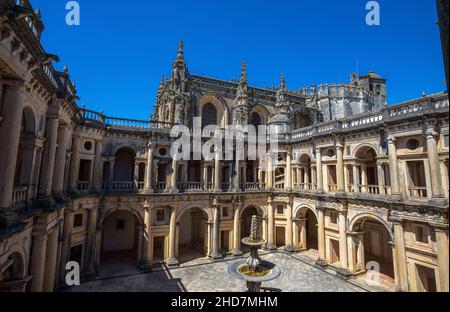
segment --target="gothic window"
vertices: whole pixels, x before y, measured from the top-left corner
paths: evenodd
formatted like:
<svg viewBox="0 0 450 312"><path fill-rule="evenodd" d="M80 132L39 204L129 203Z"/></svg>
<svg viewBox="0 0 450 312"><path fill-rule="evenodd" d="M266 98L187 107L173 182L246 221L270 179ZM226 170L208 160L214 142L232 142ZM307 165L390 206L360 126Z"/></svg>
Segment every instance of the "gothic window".
<svg viewBox="0 0 450 312"><path fill-rule="evenodd" d="M258 131L258 126L262 125L262 121L261 116L257 113L255 112L251 114L251 118L250 122Z"/></svg>
<svg viewBox="0 0 450 312"><path fill-rule="evenodd" d="M208 103L203 107L202 114L202 128L203 128L210 125L217 125L217 111L214 105L210 103Z"/></svg>

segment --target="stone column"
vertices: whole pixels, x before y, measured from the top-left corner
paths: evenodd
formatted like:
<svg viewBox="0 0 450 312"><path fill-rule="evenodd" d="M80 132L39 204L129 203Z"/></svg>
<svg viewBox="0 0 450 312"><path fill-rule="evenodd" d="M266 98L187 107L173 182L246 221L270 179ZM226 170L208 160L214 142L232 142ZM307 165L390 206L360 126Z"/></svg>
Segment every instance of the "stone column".
<svg viewBox="0 0 450 312"><path fill-rule="evenodd" d="M397 200L401 198L401 194L399 181L398 166L397 150L396 143L397 139L389 135L388 140L389 165L391 185L392 194L393 198Z"/></svg>
<svg viewBox="0 0 450 312"><path fill-rule="evenodd" d="M276 249L274 233L275 229L274 210L273 204L273 200L270 196L268 199L268 221L267 238L266 249L270 250L274 250Z"/></svg>
<svg viewBox="0 0 450 312"><path fill-rule="evenodd" d="M219 205L215 204L213 210L214 208L214 214L213 235L213 245L212 252L211 256L212 260L218 260L223 258L222 254L220 252L219 242L220 236L220 209Z"/></svg>
<svg viewBox="0 0 450 312"><path fill-rule="evenodd" d="M336 171L337 179L337 191L338 193L342 193L346 192L345 185L344 167L343 156L344 146L342 145L337 145L336 147L337 161Z"/></svg>
<svg viewBox="0 0 450 312"><path fill-rule="evenodd" d="M203 182L204 190L208 190L208 182L209 184L208 177L208 166L205 164L203 164Z"/></svg>
<svg viewBox="0 0 450 312"><path fill-rule="evenodd" d="M169 258L167 262L168 267L169 266L177 266L180 264L179 263L176 257L176 227L177 212L176 208L172 207L171 212L170 218L169 239Z"/></svg>
<svg viewBox="0 0 450 312"><path fill-rule="evenodd" d="M88 265L87 268L88 274L93 275L95 274L95 254L96 240L97 220L98 214L97 207L94 207L89 210L89 219L87 239L87 248L86 246L87 257L86 257Z"/></svg>
<svg viewBox="0 0 450 312"><path fill-rule="evenodd" d="M403 223L399 222L394 222L394 239L395 247L394 260L396 269L395 272L396 276L395 277L396 290L404 292L408 292L409 290L408 278L407 267L407 262L405 249L404 234Z"/></svg>
<svg viewBox="0 0 450 312"><path fill-rule="evenodd" d="M347 234L346 221L346 213L341 211L339 211L339 246L340 256L339 254L340 259L341 269L348 269L348 250L347 237L346 232Z"/></svg>
<svg viewBox="0 0 450 312"><path fill-rule="evenodd" d="M71 191L76 191L78 188L78 184L77 186L78 180L79 169L80 159L80 137L75 135L74 135L73 139L72 150L72 157L70 165L69 183L69 187Z"/></svg>
<svg viewBox="0 0 450 312"><path fill-rule="evenodd" d="M353 190L356 194L357 193L360 191L359 186L360 182L359 179L359 173L358 166L355 164L352 165L353 169Z"/></svg>
<svg viewBox="0 0 450 312"><path fill-rule="evenodd" d="M365 165L361 165L361 183L362 187L361 192L363 193L367 193L369 188L368 187L367 170L367 166Z"/></svg>
<svg viewBox="0 0 450 312"><path fill-rule="evenodd" d="M53 292L55 287L54 282L55 284L55 279L57 259L59 229L57 225L50 233L48 237L46 252L46 260L45 264L43 290L45 292Z"/></svg>
<svg viewBox="0 0 450 312"><path fill-rule="evenodd" d="M95 145L95 151L94 168L93 172L94 176L93 180L94 186L94 190L97 192L101 192L102 188L103 168L102 156L103 146L101 141L97 141Z"/></svg>
<svg viewBox="0 0 450 312"><path fill-rule="evenodd" d="M154 157L153 150L153 144L148 144L148 149L147 154L148 154L146 170L145 190L145 193L150 194L154 193L153 184L153 161Z"/></svg>
<svg viewBox="0 0 450 312"><path fill-rule="evenodd" d="M436 138L438 137L438 133L435 132L434 129L428 129L426 134L427 146L427 150L429 166L431 181L432 195L433 199L439 199L443 200L445 196L444 195L442 185L442 178L440 168Z"/></svg>
<svg viewBox="0 0 450 312"><path fill-rule="evenodd" d="M178 193L179 191L177 186L177 182L178 162L178 156L176 153L174 156L173 154L171 169L172 167L172 172L170 176L170 185L168 185L168 189L170 193Z"/></svg>
<svg viewBox="0 0 450 312"><path fill-rule="evenodd" d="M214 166L214 192L220 192L222 188L221 183L220 176L220 157L221 159L219 152L217 152L215 153Z"/></svg>
<svg viewBox="0 0 450 312"><path fill-rule="evenodd" d="M289 252L294 252L295 250L293 243L293 201L294 200L290 199L287 205L287 217L286 215L287 220L287 224L286 229L287 233L286 237L287 237L285 250Z"/></svg>
<svg viewBox="0 0 450 312"><path fill-rule="evenodd" d="M235 192L239 192L241 191L241 187L240 183L241 179L241 174L240 161L237 156L238 153L236 153L236 156L234 166L234 173L233 182L234 186L233 191Z"/></svg>
<svg viewBox="0 0 450 312"><path fill-rule="evenodd" d="M323 183L323 175L322 160L322 156L320 148L316 148L316 164L317 182L317 189L318 191L322 191L324 190Z"/></svg>
<svg viewBox="0 0 450 312"><path fill-rule="evenodd" d="M53 192L57 197L61 199L63 198L65 169L67 154L67 146L68 134L69 130L67 125L61 125L58 132L57 141L57 148L56 153L54 174L53 181Z"/></svg>
<svg viewBox="0 0 450 312"><path fill-rule="evenodd" d="M2 151L0 154L0 176L2 180L0 184L0 208L9 208L11 205L14 183L14 179L17 157L18 149L20 138L20 132L23 109L23 91L18 87L14 86L4 85L4 93L2 111L4 119L0 122L0 146L2 147Z"/></svg>
<svg viewBox="0 0 450 312"><path fill-rule="evenodd" d="M318 244L319 260L316 262L320 265L326 266L326 260L325 231L325 222L324 213L323 209L317 209L318 217Z"/></svg>
<svg viewBox="0 0 450 312"><path fill-rule="evenodd" d="M31 287L31 292L42 292L43 288L44 276L45 262L46 258L47 238L47 234L45 233L43 234L36 234L33 238L30 269L30 273L33 277Z"/></svg>
<svg viewBox="0 0 450 312"><path fill-rule="evenodd" d="M66 264L69 260L70 254L71 240L72 230L74 219L74 210L71 208L66 208L64 212L63 240L61 249L60 270L60 275L59 279L64 282L64 278L66 271Z"/></svg>
<svg viewBox="0 0 450 312"><path fill-rule="evenodd" d="M307 232L306 225L307 219L305 218L303 218L298 221L300 231L299 232L299 249L302 250L306 250L308 249L307 242Z"/></svg>
<svg viewBox="0 0 450 312"><path fill-rule="evenodd" d="M285 187L287 191L293 190L292 189L292 151L288 151L286 157L286 176L285 174L286 179L286 183Z"/></svg>
<svg viewBox="0 0 450 312"><path fill-rule="evenodd" d="M114 177L115 163L115 159L111 159L113 160L110 160L110 166L108 182L108 188L111 192L113 190L114 186Z"/></svg>
<svg viewBox="0 0 450 312"><path fill-rule="evenodd" d="M293 243L295 251L300 249L300 243L299 232L299 228L298 223L299 225L300 221L296 219L293 219L293 224L292 228L293 232Z"/></svg>
<svg viewBox="0 0 450 312"><path fill-rule="evenodd" d="M267 171L266 176L267 180L266 185L267 190L270 191L273 189L274 178L273 177L274 169L272 161L272 157L270 153L268 153L267 160Z"/></svg>
<svg viewBox="0 0 450 312"><path fill-rule="evenodd" d="M435 228L438 264L438 268L440 280L440 292L449 292L449 244L448 229L439 228Z"/></svg>
<svg viewBox="0 0 450 312"><path fill-rule="evenodd" d="M145 253L144 254L144 265L151 265L153 261L153 246L152 225L151 212L151 208L147 207L146 209L145 207L145 218L144 216L145 223L146 241L143 243L145 244L144 249Z"/></svg>
<svg viewBox="0 0 450 312"><path fill-rule="evenodd" d="M240 256L243 254L241 250L241 242L240 223L241 207L241 203L237 203L235 204L234 223L233 229L234 243L234 248L232 252L232 254L236 257Z"/></svg>
<svg viewBox="0 0 450 312"><path fill-rule="evenodd" d="M56 151L57 143L58 124L59 122L57 114L47 116L46 142L45 144L44 155L42 163L42 167L38 194L41 199L41 205L48 207L52 205L53 201L50 195L51 195L54 173Z"/></svg>

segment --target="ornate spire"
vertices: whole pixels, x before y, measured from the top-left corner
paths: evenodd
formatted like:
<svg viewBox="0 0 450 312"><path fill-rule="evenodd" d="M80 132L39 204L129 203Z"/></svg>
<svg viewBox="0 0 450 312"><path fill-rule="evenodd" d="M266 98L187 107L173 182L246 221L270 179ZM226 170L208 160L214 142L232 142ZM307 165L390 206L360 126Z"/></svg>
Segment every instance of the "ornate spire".
<svg viewBox="0 0 450 312"><path fill-rule="evenodd" d="M238 88L237 87L236 97L237 105L241 105L246 104L246 101L242 102L243 98L245 101L248 97L248 84L246 68L246 62L243 62L242 65L241 72L241 76Z"/></svg>
<svg viewBox="0 0 450 312"><path fill-rule="evenodd" d="M248 84L247 75L246 64L245 60L242 64L241 72L240 85L245 85L243 84L247 85Z"/></svg>
<svg viewBox="0 0 450 312"><path fill-rule="evenodd" d="M182 39L181 41L180 39L179 46L177 57L177 61L183 61L184 63L184 45Z"/></svg>
<svg viewBox="0 0 450 312"><path fill-rule="evenodd" d="M286 85L285 78L284 74L281 74L281 81L279 90L277 91L276 102L276 107L288 107L289 105L287 97L287 90Z"/></svg>

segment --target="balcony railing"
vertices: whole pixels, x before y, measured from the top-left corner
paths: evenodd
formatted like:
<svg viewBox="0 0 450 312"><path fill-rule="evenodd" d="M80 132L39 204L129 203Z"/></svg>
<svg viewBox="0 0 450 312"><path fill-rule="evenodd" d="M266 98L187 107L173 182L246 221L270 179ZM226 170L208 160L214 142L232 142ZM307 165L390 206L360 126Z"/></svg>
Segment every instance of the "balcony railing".
<svg viewBox="0 0 450 312"><path fill-rule="evenodd" d="M25 203L29 198L29 187L25 186L21 187L14 188L12 196L12 204L13 206Z"/></svg>
<svg viewBox="0 0 450 312"><path fill-rule="evenodd" d="M135 190L135 183L132 181L114 181L112 184L113 187L112 187L114 191L125 192L130 192Z"/></svg>
<svg viewBox="0 0 450 312"><path fill-rule="evenodd" d="M409 187L409 194L411 197L418 198L426 198L427 196L427 188L425 187Z"/></svg>
<svg viewBox="0 0 450 312"><path fill-rule="evenodd" d="M337 185L335 184L329 184L328 186L328 190L331 192L337 192Z"/></svg>
<svg viewBox="0 0 450 312"><path fill-rule="evenodd" d="M260 186L261 185L257 182L246 182L248 183L244 183L244 189L247 190L259 190Z"/></svg>
<svg viewBox="0 0 450 312"><path fill-rule="evenodd" d="M91 185L90 182L86 181L79 181L77 184L78 191L85 192L89 191L91 189Z"/></svg>
<svg viewBox="0 0 450 312"><path fill-rule="evenodd" d="M167 183L165 182L157 182L156 185L156 190L162 192L160 191L164 191L166 189L167 185Z"/></svg>

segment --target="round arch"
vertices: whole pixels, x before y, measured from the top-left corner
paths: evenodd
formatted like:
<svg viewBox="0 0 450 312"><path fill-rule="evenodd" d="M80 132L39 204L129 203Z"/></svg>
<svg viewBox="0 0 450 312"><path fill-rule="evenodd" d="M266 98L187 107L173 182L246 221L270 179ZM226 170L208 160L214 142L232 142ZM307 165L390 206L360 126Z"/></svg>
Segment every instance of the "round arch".
<svg viewBox="0 0 450 312"><path fill-rule="evenodd" d="M212 221L212 216L210 212L211 211L206 208L200 206L202 205L197 204L193 204L186 207L179 209L181 208L178 209L177 214L177 218L176 222L179 223L182 217L188 212L194 209L198 209L200 210L207 216L208 220L208 221Z"/></svg>
<svg viewBox="0 0 450 312"><path fill-rule="evenodd" d="M106 219L113 214L117 212L128 212L132 214L136 217L139 226L144 226L144 221L140 213L134 209L133 208L129 209L119 208L112 208L104 212L99 220L98 224L103 225Z"/></svg>
<svg viewBox="0 0 450 312"><path fill-rule="evenodd" d="M214 93L208 92L202 96L198 102L197 109L198 117L202 118L203 109L207 104L211 104L215 107L217 114L217 126L223 126L228 125L228 121L230 113L225 101L221 97Z"/></svg>
<svg viewBox="0 0 450 312"><path fill-rule="evenodd" d="M386 229L390 236L391 241L395 240L394 239L394 235L391 227L388 223L387 221L376 215L371 213L362 213L355 216L350 220L349 225L349 230L353 232L357 232L358 230L358 226L363 222L368 219L381 223Z"/></svg>
<svg viewBox="0 0 450 312"><path fill-rule="evenodd" d="M134 155L135 158L137 156L137 152L135 148L135 147L132 146L128 144L124 144L117 146L114 150L113 155L118 155L116 154L122 151L126 151L129 152Z"/></svg>
<svg viewBox="0 0 450 312"><path fill-rule="evenodd" d="M366 153L370 151L372 149L375 154L376 159L379 155L378 154L377 147L370 143L362 143L358 145L357 145L353 152L352 156L353 158L357 158L357 155L360 153Z"/></svg>
<svg viewBox="0 0 450 312"><path fill-rule="evenodd" d="M315 216L318 220L318 214L316 209L310 205L300 204L293 210L293 216L301 218L305 216L308 210L310 210Z"/></svg>
<svg viewBox="0 0 450 312"><path fill-rule="evenodd" d="M265 216L265 212L263 208L258 205L254 204L247 204L240 212L240 217L241 219L243 215L246 210L253 208L258 212L258 216L260 217L264 217Z"/></svg>
<svg viewBox="0 0 450 312"><path fill-rule="evenodd" d="M31 135L35 135L37 131L36 124L36 115L33 109L29 106L25 106L23 109L22 120L22 125L23 129L22 129L25 134Z"/></svg>
<svg viewBox="0 0 450 312"><path fill-rule="evenodd" d="M256 113L260 116L262 125L267 125L269 118L270 115L267 109L263 106L259 104L254 105L250 111L250 116L255 113Z"/></svg>

